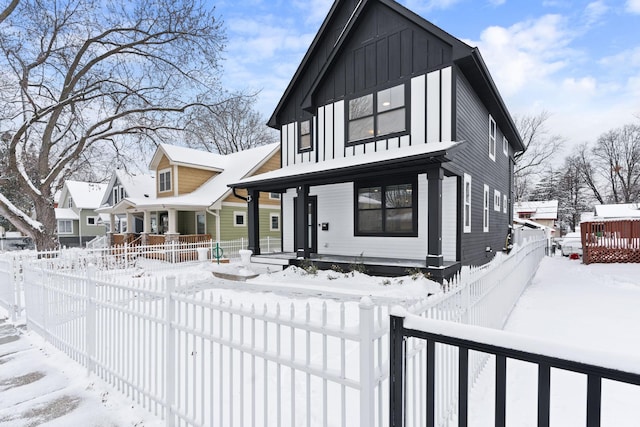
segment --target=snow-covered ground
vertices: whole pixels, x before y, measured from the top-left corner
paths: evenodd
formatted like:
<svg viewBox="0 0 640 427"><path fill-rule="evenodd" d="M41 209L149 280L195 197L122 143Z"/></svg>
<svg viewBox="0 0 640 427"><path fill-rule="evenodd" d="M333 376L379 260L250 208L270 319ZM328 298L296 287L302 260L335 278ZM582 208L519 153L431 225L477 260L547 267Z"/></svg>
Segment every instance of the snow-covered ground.
<svg viewBox="0 0 640 427"><path fill-rule="evenodd" d="M583 265L578 261L557 256L544 259L533 282L518 303L506 328L513 332L592 349L601 349L621 354L638 355L640 348L640 265ZM364 295L387 302L394 299L406 301L439 291L438 285L419 277L415 281L410 275L396 280L358 274L327 272L310 275L295 269L279 272L260 271L263 275L245 282L227 282L217 279L213 289L204 283L211 284L211 270L249 276L239 265L220 267L204 264L186 271L161 271L162 275L188 275L197 285L194 290L202 287L230 298L259 301L295 299L298 303L323 297L356 302ZM86 377L86 372L31 332L15 343L0 345L0 388L3 379L13 373L25 372L35 366L42 366L50 389L67 390L64 395L79 396L79 404L69 414L43 425L86 425L151 426L162 425L158 418L135 408L115 391L105 394L107 387L94 377ZM508 426L536 426L536 368L521 363L508 362ZM552 426L584 425L585 413L586 380L576 375L552 371ZM605 383L603 387L603 426L636 426L640 417L640 391L634 387ZM32 387L0 392L0 427L30 425L23 419L16 419L15 414L36 411L41 405L38 394L43 388ZM474 387L470 404L471 426L491 426L493 418L493 368L490 362ZM154 275L153 266L146 266L137 276ZM3 356L7 350L18 351L15 356ZM19 349L32 349L19 358ZM19 346L15 350L6 345Z"/></svg>
<svg viewBox="0 0 640 427"><path fill-rule="evenodd" d="M599 264L583 265L577 260L570 260L566 257L545 257L532 283L519 300L505 328L512 332L590 350L599 350L627 356L636 356L640 366L640 264ZM533 365L516 361L507 361L507 426L535 426L537 422L537 368ZM551 425L565 427L586 425L586 376L551 369ZM625 385L604 380L603 385L602 426L640 426L640 387ZM493 425L494 391L494 365L491 359L475 385L470 404L470 426Z"/></svg>

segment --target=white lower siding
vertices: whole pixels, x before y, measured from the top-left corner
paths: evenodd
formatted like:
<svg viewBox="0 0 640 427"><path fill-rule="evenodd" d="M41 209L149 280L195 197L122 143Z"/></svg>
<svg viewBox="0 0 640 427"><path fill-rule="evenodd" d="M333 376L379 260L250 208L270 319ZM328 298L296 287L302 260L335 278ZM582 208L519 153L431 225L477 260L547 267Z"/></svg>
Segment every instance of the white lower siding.
<svg viewBox="0 0 640 427"><path fill-rule="evenodd" d="M457 177L445 177L443 181L442 190L443 215L442 228L442 248L444 261L456 261L457 253L457 225L458 221L457 214Z"/></svg>
<svg viewBox="0 0 640 427"><path fill-rule="evenodd" d="M294 211L294 198L296 194L295 189L289 189L286 193L282 195L282 215L283 217L282 226L283 252L294 252L294 226L295 222Z"/></svg>
<svg viewBox="0 0 640 427"><path fill-rule="evenodd" d="M354 236L354 204L353 183L346 183L312 187L309 194L317 196L318 216L317 223L329 223L329 231L318 230L318 253L330 255L359 256L426 260L427 249L427 184L426 175L418 175L418 182L419 193L418 198L418 237L382 237Z"/></svg>

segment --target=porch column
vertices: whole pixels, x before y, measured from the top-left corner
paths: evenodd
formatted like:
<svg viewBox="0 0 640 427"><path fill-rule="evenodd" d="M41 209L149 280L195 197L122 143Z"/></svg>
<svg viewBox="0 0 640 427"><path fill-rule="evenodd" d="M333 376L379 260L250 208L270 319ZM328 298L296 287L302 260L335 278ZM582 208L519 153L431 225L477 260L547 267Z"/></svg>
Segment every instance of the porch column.
<svg viewBox="0 0 640 427"><path fill-rule="evenodd" d="M259 214L259 191L253 189L248 191L247 205L248 213L248 249L252 251L254 255L260 255L260 237Z"/></svg>
<svg viewBox="0 0 640 427"><path fill-rule="evenodd" d="M113 213L109 213L109 219L110 223L109 225L109 229L106 234L107 234L107 241L108 247L109 247L113 246L114 242L113 236L115 232L115 216Z"/></svg>
<svg viewBox="0 0 640 427"><path fill-rule="evenodd" d="M295 245L297 257L309 258L310 254L309 245L308 216L309 212L309 185L305 184L297 185L297 195L296 202L295 232L296 240Z"/></svg>
<svg viewBox="0 0 640 427"><path fill-rule="evenodd" d="M426 262L428 267L440 267L444 265L442 250L442 211L443 207L442 194L442 185L445 171L441 168L427 170L428 188L428 243L427 258Z"/></svg>
<svg viewBox="0 0 640 427"><path fill-rule="evenodd" d="M143 211L143 231L141 235L141 243L145 246L149 244L149 238L148 238L151 231L151 212L149 211Z"/></svg>
<svg viewBox="0 0 640 427"><path fill-rule="evenodd" d="M127 212L126 216L127 220L127 235L130 235L135 234L135 219L134 215L128 212Z"/></svg>
<svg viewBox="0 0 640 427"><path fill-rule="evenodd" d="M169 209L168 210L168 230L165 234L177 234L177 213L176 209L171 208Z"/></svg>

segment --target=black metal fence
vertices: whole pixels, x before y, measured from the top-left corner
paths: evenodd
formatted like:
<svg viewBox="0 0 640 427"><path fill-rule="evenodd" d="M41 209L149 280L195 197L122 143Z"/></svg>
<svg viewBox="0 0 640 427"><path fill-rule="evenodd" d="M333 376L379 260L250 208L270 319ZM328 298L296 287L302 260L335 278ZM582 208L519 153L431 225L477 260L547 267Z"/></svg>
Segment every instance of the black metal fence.
<svg viewBox="0 0 640 427"><path fill-rule="evenodd" d="M502 331L435 320L420 319L415 322L419 327L405 327L405 317L391 315L390 324L390 427L405 427L406 392L405 387L405 340L410 337L426 340L426 403L426 427L436 427L435 410L438 393L435 386L436 370L436 342L458 348L458 426L464 427L468 426L469 378L469 351L473 350L495 356L495 427L502 427L506 426L507 368L507 359L513 359L532 363L538 366L537 414L539 427L548 427L550 423L550 395L551 387L550 374L552 368L583 374L587 376L586 415L586 427L599 427L601 423L602 380L606 379L640 386L640 374L597 365L593 356L585 355L585 363L558 357L558 354L570 354L574 350L566 346L551 352L539 345L539 341L532 341L527 344L520 336L513 348L495 344L507 341L512 334ZM530 351L530 347L536 347L535 352Z"/></svg>

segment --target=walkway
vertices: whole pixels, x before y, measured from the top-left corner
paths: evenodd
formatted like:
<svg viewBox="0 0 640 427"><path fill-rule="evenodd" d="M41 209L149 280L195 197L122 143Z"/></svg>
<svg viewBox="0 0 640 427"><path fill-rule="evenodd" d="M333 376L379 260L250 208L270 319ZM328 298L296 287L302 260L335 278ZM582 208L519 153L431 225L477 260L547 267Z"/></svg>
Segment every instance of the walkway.
<svg viewBox="0 0 640 427"><path fill-rule="evenodd" d="M147 427L164 425L159 420L154 418L141 409L135 408L124 398L94 377L87 377L86 371L44 342L36 335L0 319L0 427L71 426L102 427L113 426L126 426Z"/></svg>

